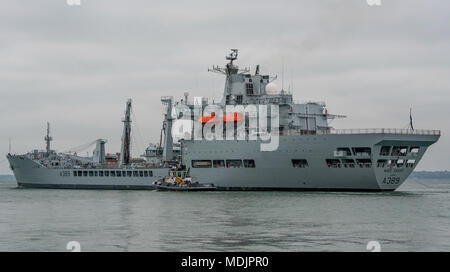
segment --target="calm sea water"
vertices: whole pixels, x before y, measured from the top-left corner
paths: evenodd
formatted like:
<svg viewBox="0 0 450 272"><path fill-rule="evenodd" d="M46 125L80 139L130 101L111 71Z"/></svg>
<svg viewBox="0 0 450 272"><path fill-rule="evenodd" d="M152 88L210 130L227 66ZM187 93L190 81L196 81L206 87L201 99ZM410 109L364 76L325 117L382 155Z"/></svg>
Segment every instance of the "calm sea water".
<svg viewBox="0 0 450 272"><path fill-rule="evenodd" d="M19 189L13 181L0 181L0 251L65 251L68 241L79 241L82 251L367 251L366 246L369 241L379 241L382 251L450 251L450 180L428 180L410 179L397 192L387 193L256 192L167 192L145 191Z"/></svg>

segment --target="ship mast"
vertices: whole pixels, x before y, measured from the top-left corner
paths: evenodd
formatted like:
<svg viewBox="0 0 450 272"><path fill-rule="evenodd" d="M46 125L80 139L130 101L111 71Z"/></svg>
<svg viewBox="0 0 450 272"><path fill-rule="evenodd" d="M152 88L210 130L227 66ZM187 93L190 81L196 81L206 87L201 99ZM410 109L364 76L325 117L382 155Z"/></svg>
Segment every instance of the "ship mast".
<svg viewBox="0 0 450 272"><path fill-rule="evenodd" d="M212 69L208 69L209 72L219 73L225 75L226 77L224 92L221 103L223 105L227 104L226 103L226 98L228 97L232 97L232 88L233 81L231 76L236 74L247 73L251 70L249 68L239 69L239 67L233 63L234 61L238 59L238 49L231 49L231 53L225 57L227 61L229 61L224 68L217 66L213 66Z"/></svg>
<svg viewBox="0 0 450 272"><path fill-rule="evenodd" d="M47 155L50 154L51 149L50 144L50 143L53 139L50 135L50 125L48 121L47 123L47 133L44 139L46 143L46 149Z"/></svg>
<svg viewBox="0 0 450 272"><path fill-rule="evenodd" d="M131 143L131 116L130 118L131 110L131 99L128 99L126 103L126 107L125 116L123 120L122 120L124 124L123 128L123 132L121 148L120 159L119 164L122 165L126 165L130 163Z"/></svg>
<svg viewBox="0 0 450 272"><path fill-rule="evenodd" d="M161 102L165 105L167 105L167 110L165 115L164 122L163 126L165 134L164 144L163 155L163 160L165 161L169 161L173 159L173 140L171 131L172 129L172 120L173 122L172 113L172 105L173 97L169 96L165 96L161 98Z"/></svg>

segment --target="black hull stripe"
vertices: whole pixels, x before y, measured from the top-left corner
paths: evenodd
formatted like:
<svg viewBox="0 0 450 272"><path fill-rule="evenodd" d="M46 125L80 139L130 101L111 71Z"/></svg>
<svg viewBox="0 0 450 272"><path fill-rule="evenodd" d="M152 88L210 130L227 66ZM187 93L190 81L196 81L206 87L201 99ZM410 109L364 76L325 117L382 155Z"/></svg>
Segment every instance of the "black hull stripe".
<svg viewBox="0 0 450 272"><path fill-rule="evenodd" d="M62 189L95 189L118 190L154 190L157 189L153 186L125 185L91 185L69 184L47 184L25 183L18 183L18 187L33 188ZM374 189L332 188L289 188L267 187L217 187L217 191L307 191L330 192L383 192L394 191L394 189L383 190L379 189Z"/></svg>
<svg viewBox="0 0 450 272"><path fill-rule="evenodd" d="M72 184L48 184L26 183L18 183L19 188L20 187L29 188L34 188L57 189L96 189L119 190L155 190L154 186L150 185L149 186L133 185L94 185Z"/></svg>

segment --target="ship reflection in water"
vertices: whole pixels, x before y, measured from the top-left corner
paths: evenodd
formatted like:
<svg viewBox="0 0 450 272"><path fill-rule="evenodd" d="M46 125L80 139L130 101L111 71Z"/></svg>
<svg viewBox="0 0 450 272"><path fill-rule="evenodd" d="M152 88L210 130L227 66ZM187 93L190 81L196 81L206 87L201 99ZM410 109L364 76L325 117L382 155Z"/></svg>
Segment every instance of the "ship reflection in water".
<svg viewBox="0 0 450 272"><path fill-rule="evenodd" d="M450 180L430 180L410 179L397 192L371 193L269 192L179 192L92 190L55 190L16 188L13 182L0 182L0 251L66 251L66 244L70 241L80 242L82 251L330 251L366 251L368 241L379 241L382 251L450 251L450 234L447 229L450 224L449 198Z"/></svg>

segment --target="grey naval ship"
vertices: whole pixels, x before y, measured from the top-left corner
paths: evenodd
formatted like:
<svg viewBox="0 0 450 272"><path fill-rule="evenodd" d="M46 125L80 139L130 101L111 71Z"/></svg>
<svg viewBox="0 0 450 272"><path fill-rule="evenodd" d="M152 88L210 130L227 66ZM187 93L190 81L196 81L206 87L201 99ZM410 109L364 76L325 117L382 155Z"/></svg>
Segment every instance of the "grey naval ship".
<svg viewBox="0 0 450 272"><path fill-rule="evenodd" d="M104 150L106 140L98 139L92 157L80 157L75 154L57 153L50 148L51 137L48 132L45 138L47 145L45 152L36 150L24 155L8 155L8 160L20 186L70 188L98 188L151 189L153 181L166 177L169 169L176 169L181 177L194 178L197 182L212 184L219 190L307 190L330 191L394 191L403 183L415 168L430 145L438 141L441 134L439 130L428 130L414 129L411 121L408 129L385 128L337 129L330 126L331 120L346 116L330 114L324 102L294 102L291 91L278 91L274 86L275 76L260 74L259 64L252 74L249 68L241 69L235 64L238 56L238 49L232 49L230 54L226 56L227 62L225 67L214 66L210 71L225 75L225 85L222 101L209 103L208 99L199 97L190 98L187 92L182 100L176 101L171 97L164 97L160 100L166 105L160 144L146 148L143 161L130 158L130 139L131 121L129 115L131 101L127 102L121 151L112 162ZM269 114L277 119L276 125L264 131L249 125L255 117L243 111L228 112L228 107L243 108L250 106L277 106L277 111ZM277 137L277 147L272 150L262 150L261 146L268 141L260 135L269 134ZM182 120L186 124L183 135L175 135L174 123ZM221 132L225 135L233 134L232 139L217 137ZM213 132L215 136L205 135L205 131ZM197 138L199 127L203 133ZM210 107L218 110L211 112Z"/></svg>
<svg viewBox="0 0 450 272"><path fill-rule="evenodd" d="M154 189L153 182L168 175L168 170L176 166L176 161L170 160L162 161L163 151L160 145L150 144L141 158L131 158L131 113L132 103L130 98L126 103L126 109L123 121L123 132L120 153L112 154L106 153L105 148L107 140L101 139L76 147L66 152L57 152L51 149L50 123L47 123L47 133L45 137L46 149L33 151L23 155L16 155L8 154L7 157L19 187L75 189ZM76 153L94 145L96 146L91 156L81 156ZM178 152L176 146L172 152L176 157Z"/></svg>

